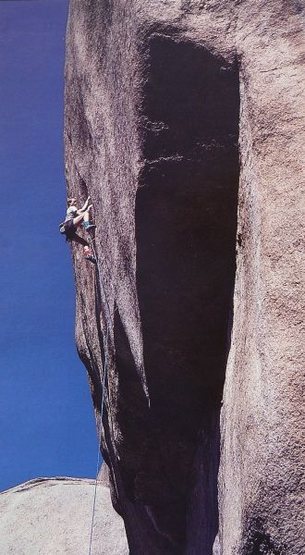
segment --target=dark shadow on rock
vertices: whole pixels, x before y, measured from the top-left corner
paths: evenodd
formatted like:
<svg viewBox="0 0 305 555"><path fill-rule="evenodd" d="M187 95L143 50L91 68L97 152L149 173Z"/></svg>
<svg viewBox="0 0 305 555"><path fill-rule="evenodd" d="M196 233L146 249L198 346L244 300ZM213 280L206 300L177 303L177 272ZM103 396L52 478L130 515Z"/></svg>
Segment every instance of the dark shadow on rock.
<svg viewBox="0 0 305 555"><path fill-rule="evenodd" d="M176 515L185 514L181 532L181 515L175 523L186 549L187 526L186 521L187 504L192 502L192 489L196 481L196 454L200 442L197 438L204 437L205 453L202 472L208 476L205 491L201 491L202 514L208 515L198 541L203 547L200 553L209 554L218 528L217 493L216 489L219 455L219 417L227 354L227 336L235 274L235 248L239 170L238 143L239 101L238 68L229 65L206 50L190 43L175 42L157 33L151 37L149 53L150 68L144 92L142 120L145 162L136 201L137 285L143 332L145 368L152 405L153 434L157 442L155 448L166 475L170 476L170 485L166 494L160 491L156 468L151 468L150 481L163 499L163 511L167 512L173 500L180 499L180 511L176 509Z"/></svg>
<svg viewBox="0 0 305 555"><path fill-rule="evenodd" d="M147 402L147 399L142 388L126 334L118 310L114 318L114 331L116 367L118 371L118 403L116 419L120 430L120 436L125 440L115 445L120 458L116 462L115 480L125 486L119 491L125 507L124 512L125 524L130 546L131 552L135 554L144 552L150 555L165 553L175 555L182 552L182 547L184 539L184 520L185 506L181 507L181 499L173 494L173 485L171 481L171 472L164 466L160 452L159 440ZM177 520L180 520L180 526L177 530Z"/></svg>
<svg viewBox="0 0 305 555"><path fill-rule="evenodd" d="M118 393L117 408L117 420L122 437L126 438L126 441L118 445L120 456L123 462L121 472L124 482L127 494L130 499L135 499L140 493L135 484L139 470L143 463L143 458L149 436L149 417L147 401L141 385L126 333L117 309L114 315L114 338L116 366L118 374L117 395Z"/></svg>
<svg viewBox="0 0 305 555"><path fill-rule="evenodd" d="M252 517L248 519L246 514L246 518L243 533L243 537L247 539L242 549L242 555L282 555L288 555L287 546L285 545L278 545L278 542L272 538L270 534L264 529L264 519L259 517L254 518Z"/></svg>

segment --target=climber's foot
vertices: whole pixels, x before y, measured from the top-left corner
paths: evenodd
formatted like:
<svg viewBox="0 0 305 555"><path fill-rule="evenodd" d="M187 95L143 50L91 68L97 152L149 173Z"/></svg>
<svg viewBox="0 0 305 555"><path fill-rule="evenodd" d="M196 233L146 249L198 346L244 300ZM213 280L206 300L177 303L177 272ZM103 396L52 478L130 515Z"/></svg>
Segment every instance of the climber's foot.
<svg viewBox="0 0 305 555"><path fill-rule="evenodd" d="M92 223L86 222L84 222L83 226L86 231L88 231L92 229L95 229L96 227L96 225Z"/></svg>
<svg viewBox="0 0 305 555"><path fill-rule="evenodd" d="M94 256L90 255L86 256L85 255L85 259L95 264L96 264L96 258L95 260Z"/></svg>

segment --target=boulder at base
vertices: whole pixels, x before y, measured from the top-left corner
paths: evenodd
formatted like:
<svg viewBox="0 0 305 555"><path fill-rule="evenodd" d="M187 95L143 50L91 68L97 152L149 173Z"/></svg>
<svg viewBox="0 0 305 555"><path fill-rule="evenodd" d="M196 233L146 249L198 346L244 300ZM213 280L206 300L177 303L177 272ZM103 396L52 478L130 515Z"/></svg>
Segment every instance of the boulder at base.
<svg viewBox="0 0 305 555"><path fill-rule="evenodd" d="M4 555L11 553L17 555L61 555L65 554L78 555L84 555L88 553L95 480L57 477L55 478L41 478L30 481L8 490L0 494L0 553ZM125 555L129 554L123 521L119 515L113 510L111 503L109 489L99 483L97 489L96 512L93 540L93 555Z"/></svg>

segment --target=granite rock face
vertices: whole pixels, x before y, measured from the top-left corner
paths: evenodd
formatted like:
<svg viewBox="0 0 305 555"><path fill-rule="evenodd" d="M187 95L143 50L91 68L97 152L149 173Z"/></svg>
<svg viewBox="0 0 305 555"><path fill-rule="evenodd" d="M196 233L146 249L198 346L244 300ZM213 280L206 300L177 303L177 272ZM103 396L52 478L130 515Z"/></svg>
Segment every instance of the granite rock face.
<svg viewBox="0 0 305 555"><path fill-rule="evenodd" d="M0 553L4 555L11 553L15 555L81 555L88 553L94 491L94 480L67 478L43 478L30 481L8 490L0 494ZM92 546L94 555L128 555L129 552L123 522L113 509L108 488L99 483L97 489L96 517L94 523L93 541Z"/></svg>
<svg viewBox="0 0 305 555"><path fill-rule="evenodd" d="M80 204L89 193L94 204L95 240L98 269L84 261L79 243L72 244L76 281L77 312L76 335L79 354L87 369L99 427L104 360L107 368L107 391L102 430L102 452L109 468L114 508L123 516L131 554L211 554L216 534L215 553L253 555L259 553L299 555L305 552L304 513L304 406L301 401L304 388L302 365L304 289L301 268L304 235L302 187L304 183L304 90L305 60L304 5L298 1L264 0L225 1L221 0L71 0L67 36L65 112L66 169L69 195L76 195Z"/></svg>

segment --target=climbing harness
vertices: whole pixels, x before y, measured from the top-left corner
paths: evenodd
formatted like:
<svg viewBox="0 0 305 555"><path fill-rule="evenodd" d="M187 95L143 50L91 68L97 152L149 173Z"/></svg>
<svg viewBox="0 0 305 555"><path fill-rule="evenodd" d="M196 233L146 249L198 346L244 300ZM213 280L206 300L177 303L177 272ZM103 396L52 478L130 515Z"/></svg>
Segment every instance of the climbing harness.
<svg viewBox="0 0 305 555"><path fill-rule="evenodd" d="M97 490L98 476L100 468L101 450L101 443L103 420L104 411L105 405L106 387L108 375L109 363L108 349L109 333L109 324L110 310L103 286L103 283L99 268L97 255L93 237L90 235L90 242L96 263L96 290L95 294L96 302L98 297L97 292L101 296L103 296L104 304L108 313L105 319L106 324L105 339L103 342L104 352L103 372L102 389L100 412L100 424L98 430L98 446L96 470L96 474L94 488L91 522L90 531L88 555L92 555L93 540L94 524L96 508ZM98 283L99 290L97 290L97 285Z"/></svg>

